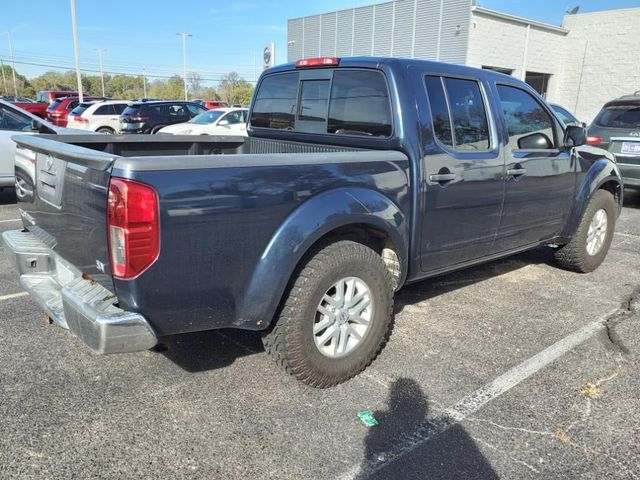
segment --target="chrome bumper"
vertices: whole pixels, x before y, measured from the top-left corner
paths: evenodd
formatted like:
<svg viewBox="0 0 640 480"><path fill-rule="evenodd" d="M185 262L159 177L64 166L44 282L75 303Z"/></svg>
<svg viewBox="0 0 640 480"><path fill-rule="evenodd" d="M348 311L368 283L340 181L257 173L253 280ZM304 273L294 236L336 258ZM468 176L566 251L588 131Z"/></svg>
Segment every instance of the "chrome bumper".
<svg viewBox="0 0 640 480"><path fill-rule="evenodd" d="M157 338L146 319L140 314L122 310L116 306L117 297L108 290L94 281L83 278L80 271L60 257L43 241L30 232L14 230L4 232L2 238L8 249L8 254L20 276L20 282L23 287L46 312L55 323L70 330L98 354L119 353L147 350L157 344Z"/></svg>

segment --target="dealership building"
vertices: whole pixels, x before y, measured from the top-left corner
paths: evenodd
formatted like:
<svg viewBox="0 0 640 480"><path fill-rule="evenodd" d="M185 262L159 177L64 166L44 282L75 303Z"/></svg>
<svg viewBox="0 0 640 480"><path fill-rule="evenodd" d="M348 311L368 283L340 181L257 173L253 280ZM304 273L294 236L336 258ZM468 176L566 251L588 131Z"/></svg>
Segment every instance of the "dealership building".
<svg viewBox="0 0 640 480"><path fill-rule="evenodd" d="M587 13L566 14L561 27L483 8L471 0L396 0L389 2L288 20L288 61L321 56L392 56L436 60L495 70L515 76L527 82L549 101L560 104L574 112L580 120L590 122L606 101L640 90L640 62L637 55L640 44L640 8L621 9Z"/></svg>

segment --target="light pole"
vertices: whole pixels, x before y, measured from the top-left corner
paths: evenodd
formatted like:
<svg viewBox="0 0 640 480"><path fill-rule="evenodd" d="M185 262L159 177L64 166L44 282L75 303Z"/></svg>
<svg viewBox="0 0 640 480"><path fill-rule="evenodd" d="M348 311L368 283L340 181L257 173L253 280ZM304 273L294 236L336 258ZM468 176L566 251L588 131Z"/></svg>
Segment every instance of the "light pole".
<svg viewBox="0 0 640 480"><path fill-rule="evenodd" d="M79 46L76 15L76 0L70 0L71 10L71 16L73 36L74 46L75 61L75 65L77 81L77 85L79 97L79 102L82 103L83 101L83 95L82 82L80 68Z"/></svg>
<svg viewBox="0 0 640 480"><path fill-rule="evenodd" d="M142 67L143 77L143 98L146 98L147 96L146 83L146 67L144 66Z"/></svg>
<svg viewBox="0 0 640 480"><path fill-rule="evenodd" d="M100 68L101 79L102 95L104 98L105 94L104 73L103 70L103 54L106 50L102 48L99 48L95 50L97 50L99 58Z"/></svg>
<svg viewBox="0 0 640 480"><path fill-rule="evenodd" d="M2 59L0 59L0 68L2 72L2 76L3 82L4 91L5 95L8 95L8 91L6 82L6 78L4 69L4 65L2 61Z"/></svg>
<svg viewBox="0 0 640 480"><path fill-rule="evenodd" d="M6 33L8 37L9 51L12 67L12 72L14 87L14 94L16 98L18 95L18 91L16 79L15 66L13 52L12 47L11 34L8 30Z"/></svg>
<svg viewBox="0 0 640 480"><path fill-rule="evenodd" d="M184 86L185 100L188 100L187 83L187 75L186 52L186 37L192 37L192 34L185 32L180 32L176 34L182 37L183 61L183 76Z"/></svg>

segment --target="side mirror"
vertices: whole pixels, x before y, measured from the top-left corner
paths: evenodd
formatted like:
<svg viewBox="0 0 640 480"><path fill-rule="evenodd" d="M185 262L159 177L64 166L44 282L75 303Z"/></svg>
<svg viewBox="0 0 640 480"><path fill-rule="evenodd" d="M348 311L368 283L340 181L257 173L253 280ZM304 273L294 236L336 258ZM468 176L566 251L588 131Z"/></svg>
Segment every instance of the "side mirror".
<svg viewBox="0 0 640 480"><path fill-rule="evenodd" d="M566 127L564 135L563 144L564 148L568 149L586 144L587 136L587 130L582 126L571 125Z"/></svg>
<svg viewBox="0 0 640 480"><path fill-rule="evenodd" d="M538 132L528 135L524 136L518 139L518 148L524 150L534 150L549 149L553 149L553 143L545 134Z"/></svg>
<svg viewBox="0 0 640 480"><path fill-rule="evenodd" d="M36 132L40 132L41 124L41 123L34 119L31 120L31 126L30 124L31 131Z"/></svg>
<svg viewBox="0 0 640 480"><path fill-rule="evenodd" d="M221 120L218 124L220 126L225 126L229 125L229 121L225 119Z"/></svg>

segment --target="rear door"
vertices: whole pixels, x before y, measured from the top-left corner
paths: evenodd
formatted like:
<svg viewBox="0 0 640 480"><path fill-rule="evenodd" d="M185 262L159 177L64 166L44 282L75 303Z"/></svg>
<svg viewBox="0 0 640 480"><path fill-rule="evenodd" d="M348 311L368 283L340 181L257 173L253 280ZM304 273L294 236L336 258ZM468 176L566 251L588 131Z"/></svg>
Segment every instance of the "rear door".
<svg viewBox="0 0 640 480"><path fill-rule="evenodd" d="M574 197L576 163L570 152L559 148L563 132L558 122L541 100L519 85L497 84L495 88L501 105L504 134L508 140L504 153L506 166L504 211L495 248L502 252L550 240L562 231L566 223Z"/></svg>
<svg viewBox="0 0 640 480"><path fill-rule="evenodd" d="M21 113L6 105L0 104L0 187L13 186L14 182L14 161L16 146L11 137L19 133L31 133L31 118Z"/></svg>
<svg viewBox="0 0 640 480"><path fill-rule="evenodd" d="M499 224L503 199L503 177L504 161L487 91L487 86L477 79L424 73L415 76L422 84L416 86L422 129L424 183L423 188L423 213L421 251L421 265L424 272L436 272L490 254Z"/></svg>

